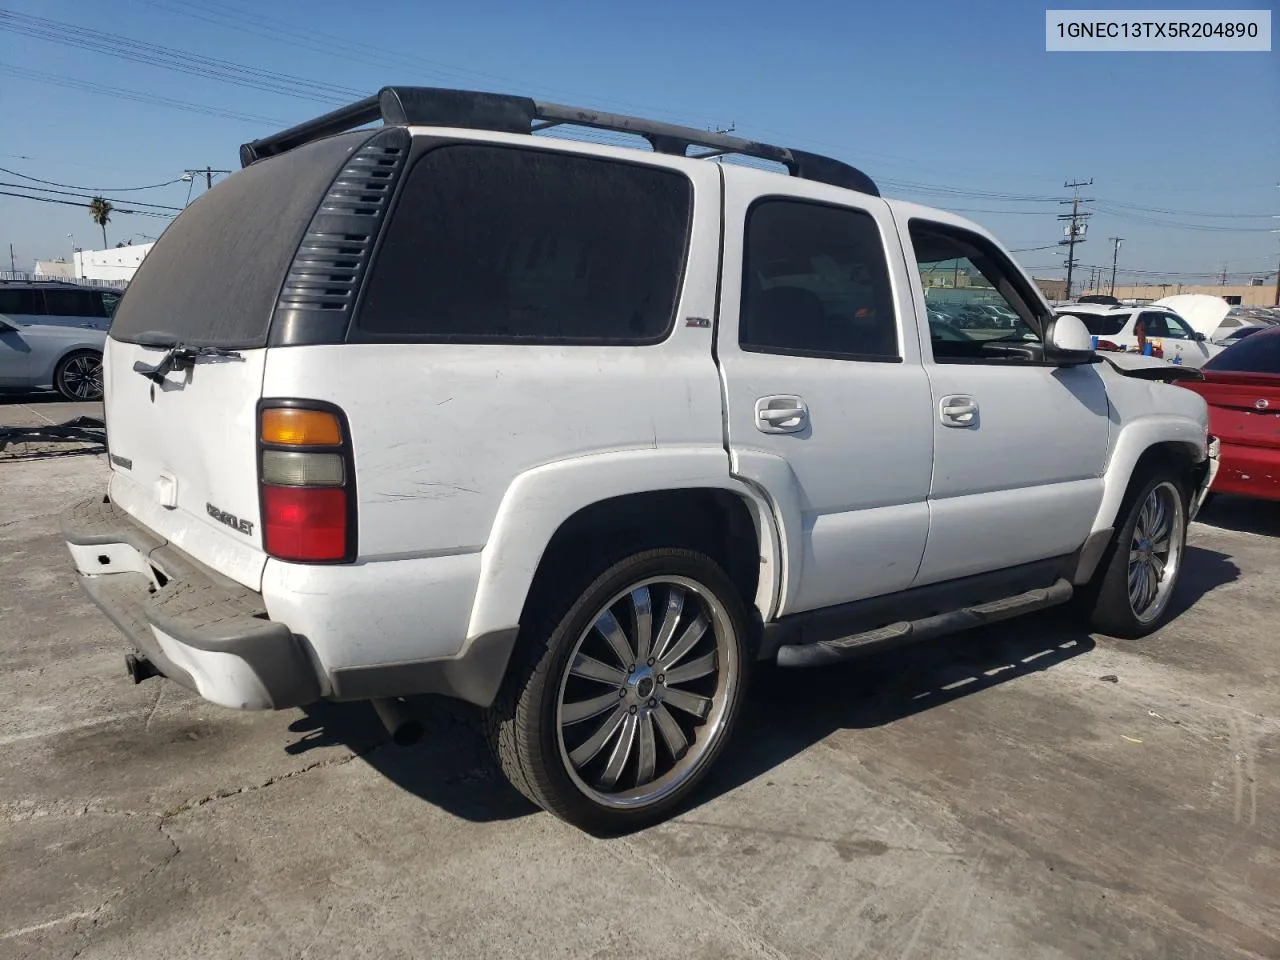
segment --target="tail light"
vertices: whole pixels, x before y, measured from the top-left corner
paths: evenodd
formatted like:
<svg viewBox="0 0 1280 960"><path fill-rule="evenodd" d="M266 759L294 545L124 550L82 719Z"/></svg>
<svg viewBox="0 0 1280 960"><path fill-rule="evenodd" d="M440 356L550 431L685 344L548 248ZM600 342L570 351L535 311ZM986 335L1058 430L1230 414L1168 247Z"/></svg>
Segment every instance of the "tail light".
<svg viewBox="0 0 1280 960"><path fill-rule="evenodd" d="M1104 339L1098 339L1096 349L1104 351L1119 351L1122 349L1115 342Z"/></svg>
<svg viewBox="0 0 1280 960"><path fill-rule="evenodd" d="M264 550L273 557L296 562L340 562L354 559L356 506L350 433L340 409L314 401L264 401L259 414L259 469Z"/></svg>

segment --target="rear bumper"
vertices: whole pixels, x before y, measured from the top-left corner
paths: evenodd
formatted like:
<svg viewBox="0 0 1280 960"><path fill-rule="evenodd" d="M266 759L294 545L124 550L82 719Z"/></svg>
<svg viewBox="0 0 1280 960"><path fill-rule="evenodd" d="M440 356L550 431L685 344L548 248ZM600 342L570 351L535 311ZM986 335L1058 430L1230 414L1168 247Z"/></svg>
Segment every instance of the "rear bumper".
<svg viewBox="0 0 1280 960"><path fill-rule="evenodd" d="M1222 444L1221 463L1213 488L1214 492L1275 500L1280 500L1280 449L1236 444Z"/></svg>
<svg viewBox="0 0 1280 960"><path fill-rule="evenodd" d="M98 607L163 674L209 700L231 708L266 709L304 705L320 698L320 677L304 643L283 624L268 619L262 596L216 573L154 535L104 497L78 503L62 517L62 529L85 590Z"/></svg>

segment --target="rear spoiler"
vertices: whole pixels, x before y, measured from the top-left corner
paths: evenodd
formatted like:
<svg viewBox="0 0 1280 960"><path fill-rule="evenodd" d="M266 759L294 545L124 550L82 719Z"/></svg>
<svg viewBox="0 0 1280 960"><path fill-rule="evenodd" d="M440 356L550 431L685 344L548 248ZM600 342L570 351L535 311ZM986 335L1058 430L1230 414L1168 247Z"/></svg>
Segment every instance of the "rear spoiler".
<svg viewBox="0 0 1280 960"><path fill-rule="evenodd" d="M426 87L385 87L377 94L240 147L242 168L259 160L287 152L310 141L355 129L380 120L386 125L446 126L526 134L564 124L590 127L637 135L647 140L655 152L700 158L738 154L780 163L793 176L880 196L874 180L857 168L836 159L812 153L651 120L538 101L520 96ZM705 152L689 155L690 146L702 147Z"/></svg>

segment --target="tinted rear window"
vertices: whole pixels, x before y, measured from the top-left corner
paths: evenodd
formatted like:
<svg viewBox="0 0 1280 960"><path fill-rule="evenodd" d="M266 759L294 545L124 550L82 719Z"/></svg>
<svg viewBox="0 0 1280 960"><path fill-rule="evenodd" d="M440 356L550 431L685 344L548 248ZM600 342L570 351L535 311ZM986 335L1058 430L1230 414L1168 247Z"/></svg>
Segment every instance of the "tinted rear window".
<svg viewBox="0 0 1280 960"><path fill-rule="evenodd" d="M559 153L488 145L446 145L427 152L409 172L373 268L356 325L367 339L404 338L442 341L651 342L664 336L671 327L684 261L692 203L692 186L684 175L659 168Z"/></svg>
<svg viewBox="0 0 1280 960"><path fill-rule="evenodd" d="M1084 323L1091 335L1100 336L1112 336L1120 333L1128 321L1129 313L1114 315L1104 315L1088 312L1081 312L1061 311L1059 313L1076 317Z"/></svg>
<svg viewBox="0 0 1280 960"><path fill-rule="evenodd" d="M49 290L42 291L47 315L57 317L81 317L104 318L108 315L103 304L102 295L98 292L90 290Z"/></svg>
<svg viewBox="0 0 1280 960"><path fill-rule="evenodd" d="M37 303L36 290L6 289L0 287L0 314L15 315L35 315L43 312L43 306Z"/></svg>
<svg viewBox="0 0 1280 960"><path fill-rule="evenodd" d="M1280 332L1267 331L1241 340L1209 360L1205 365L1205 369L1229 372L1261 373L1280 374Z"/></svg>
<svg viewBox="0 0 1280 960"><path fill-rule="evenodd" d="M135 342L147 335L194 344L244 348L265 346L275 301L298 244L323 196L351 152L371 135L367 130L317 141L255 164L231 176L191 204L164 233L140 266L117 310L110 334L116 339Z"/></svg>

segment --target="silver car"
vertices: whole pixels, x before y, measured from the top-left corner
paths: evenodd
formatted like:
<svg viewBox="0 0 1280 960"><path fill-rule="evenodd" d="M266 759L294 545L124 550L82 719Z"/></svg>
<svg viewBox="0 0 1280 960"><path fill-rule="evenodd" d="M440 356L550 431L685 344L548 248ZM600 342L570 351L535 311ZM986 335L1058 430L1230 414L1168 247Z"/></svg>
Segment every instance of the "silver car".
<svg viewBox="0 0 1280 960"><path fill-rule="evenodd" d="M82 287L71 284L0 282L0 391L53 389L70 401L100 400L103 396L102 359L103 346L121 291L115 289Z"/></svg>

